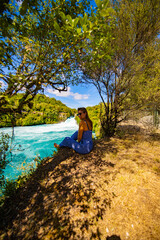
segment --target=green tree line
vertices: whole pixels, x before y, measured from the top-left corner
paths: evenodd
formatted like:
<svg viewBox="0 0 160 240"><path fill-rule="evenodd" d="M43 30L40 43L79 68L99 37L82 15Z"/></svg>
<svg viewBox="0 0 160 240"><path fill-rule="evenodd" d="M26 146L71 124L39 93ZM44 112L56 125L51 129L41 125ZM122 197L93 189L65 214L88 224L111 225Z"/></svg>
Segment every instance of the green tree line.
<svg viewBox="0 0 160 240"><path fill-rule="evenodd" d="M69 117L74 116L76 110L68 107L60 101L59 101L54 98L50 98L42 94L37 94L34 99L30 103L32 106L31 110L28 106L28 105L23 107L21 114L16 115L14 119L14 114L4 114L0 115L0 127L13 126L13 120L15 126L37 125L40 124L51 124L66 120ZM16 109L16 106L21 98L22 98L24 94L18 94L9 99L10 105L15 107Z"/></svg>

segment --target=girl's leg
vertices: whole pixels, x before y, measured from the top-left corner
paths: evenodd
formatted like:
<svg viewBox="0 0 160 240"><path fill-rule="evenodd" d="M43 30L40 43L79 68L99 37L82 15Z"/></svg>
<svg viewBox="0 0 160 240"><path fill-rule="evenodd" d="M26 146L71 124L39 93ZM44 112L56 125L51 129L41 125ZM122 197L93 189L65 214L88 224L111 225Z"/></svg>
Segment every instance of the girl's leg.
<svg viewBox="0 0 160 240"><path fill-rule="evenodd" d="M75 142L78 138L78 131L77 131L70 137L66 137L59 145L55 143L54 142L54 147L57 148L65 146L71 147L71 144L70 139L74 140Z"/></svg>
<svg viewBox="0 0 160 240"><path fill-rule="evenodd" d="M75 140L70 137L65 137L63 141L58 145L61 147L65 147L74 148L74 145L77 143L76 140Z"/></svg>
<svg viewBox="0 0 160 240"><path fill-rule="evenodd" d="M61 147L67 147L71 148L77 152L77 153L84 154L88 153L92 150L92 146L91 146L87 144L85 145L80 143L73 139L69 137L67 137L58 145Z"/></svg>
<svg viewBox="0 0 160 240"><path fill-rule="evenodd" d="M78 131L76 131L71 137L71 139L76 140L78 139Z"/></svg>

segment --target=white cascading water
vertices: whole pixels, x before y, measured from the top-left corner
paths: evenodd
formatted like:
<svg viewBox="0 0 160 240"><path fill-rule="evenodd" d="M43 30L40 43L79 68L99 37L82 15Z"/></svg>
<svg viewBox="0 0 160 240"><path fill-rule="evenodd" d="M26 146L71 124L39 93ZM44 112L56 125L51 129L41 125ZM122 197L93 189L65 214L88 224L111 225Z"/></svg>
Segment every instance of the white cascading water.
<svg viewBox="0 0 160 240"><path fill-rule="evenodd" d="M24 172L29 170L31 164L35 167L35 162L33 159L37 156L41 158L41 159L45 157L52 156L53 152L56 150L53 145L55 142L58 144L62 141L64 137L71 136L77 129L78 131L78 126L75 119L72 117L63 122L55 124L39 125L31 126L15 127L14 132L14 138L12 146L13 150L12 151L12 156L8 153L8 158L10 161L5 170L4 174L6 179L15 179ZM8 127L9 128L0 128L0 132L8 133L11 137L12 132L12 128ZM17 150L20 143L21 147L21 150Z"/></svg>

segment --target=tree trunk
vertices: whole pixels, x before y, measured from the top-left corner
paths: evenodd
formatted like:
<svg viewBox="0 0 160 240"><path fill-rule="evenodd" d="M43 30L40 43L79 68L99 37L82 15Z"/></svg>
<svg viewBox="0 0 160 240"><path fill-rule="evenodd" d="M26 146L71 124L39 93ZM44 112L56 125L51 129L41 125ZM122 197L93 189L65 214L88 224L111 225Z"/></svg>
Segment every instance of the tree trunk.
<svg viewBox="0 0 160 240"><path fill-rule="evenodd" d="M156 129L158 129L159 123L159 117L156 105L155 104L153 111L153 124Z"/></svg>

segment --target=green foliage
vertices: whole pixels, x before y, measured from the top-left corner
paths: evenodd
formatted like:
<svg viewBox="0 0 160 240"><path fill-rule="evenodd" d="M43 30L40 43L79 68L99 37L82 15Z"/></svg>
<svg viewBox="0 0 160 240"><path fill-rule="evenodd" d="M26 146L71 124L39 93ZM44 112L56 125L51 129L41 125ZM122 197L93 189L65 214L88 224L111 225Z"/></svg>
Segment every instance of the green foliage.
<svg viewBox="0 0 160 240"><path fill-rule="evenodd" d="M58 121L57 116L58 108L56 111L46 110L45 104L38 103L37 110L35 106L34 114L29 112L26 108L30 105L34 105L34 98L37 93L43 92L45 87L49 86L60 91L66 90L66 87L70 84L77 84L82 82L94 84L96 86L102 100L103 110L100 114L102 130L108 136L113 135L118 123L124 119L131 109L140 107L144 102L155 107L158 111L159 99L159 73L158 54L155 54L156 58L153 65L148 63L153 60L153 55L150 46L155 50L155 42L159 43L156 39L160 31L160 14L159 1L155 0L148 0L144 1L138 0L134 1L118 0L95 0L97 6L95 11L88 9L90 1L84 0L80 1L60 0L58 1L46 0L24 0L19 8L11 2L8 6L3 4L0 19L2 32L0 36L0 48L1 52L0 59L1 66L0 73L0 78L5 83L5 87L1 91L0 101L1 111L6 121L10 120L10 124L13 126L16 120L18 125L25 125L45 123L53 123ZM22 97L17 98L17 93L21 91L25 92ZM140 97L133 92L143 92ZM16 100L15 107L13 103L14 95ZM83 73L83 78L79 72L80 69ZM23 110L23 118L19 115ZM149 89L149 97L146 95Z"/></svg>
<svg viewBox="0 0 160 240"><path fill-rule="evenodd" d="M79 2L67 0L54 1L50 0L49 1L41 0L32 1L24 0L20 7L11 2L8 6L9 10L4 13L2 17L3 24L1 24L2 31L1 40L1 53L0 60L1 66L0 73L0 79L6 84L0 100L1 112L6 113L18 114L22 110L23 106L31 102L37 93L43 92L45 87L49 86L60 91L64 91L70 82L72 82L71 76L73 76L74 70L76 63L76 58L73 57L74 53L78 51L79 44L85 36L85 32L77 32L77 25L80 29L80 20L84 20L83 23L86 24L87 16L85 13L85 17L79 17L88 8L89 4L87 0L83 0ZM16 95L16 94L21 91L25 93L16 106L11 108L6 106L10 104L9 97ZM3 21L4 15L10 14L12 20L10 24ZM6 67L8 67L8 71L6 71Z"/></svg>
<svg viewBox="0 0 160 240"><path fill-rule="evenodd" d="M15 126L37 125L42 124L51 124L66 120L68 117L73 116L76 110L68 108L67 106L60 101L58 101L54 98L50 98L46 96L41 94L37 94L35 98L30 103L31 106L32 104L32 109L29 108L28 105L24 106L21 114L15 115L14 122ZM1 114L1 122L0 127L8 126L12 126L12 119L10 115L3 114L2 116ZM19 99L23 98L23 94L17 94L17 95L10 98L10 109L13 105L15 108L17 103L18 104Z"/></svg>
<svg viewBox="0 0 160 240"><path fill-rule="evenodd" d="M32 170L31 168L29 172L19 176L18 179L14 180L7 180L3 186L2 195L1 193L0 200L0 206L2 206L4 202L5 199L14 195L19 188L24 186L24 185L31 176L34 171L33 172L33 168Z"/></svg>
<svg viewBox="0 0 160 240"><path fill-rule="evenodd" d="M79 57L79 65L83 73L83 80L81 76L80 82L92 84L96 87L102 100L104 112L100 115L102 129L106 136L112 136L116 129L117 124L125 118L125 113L129 114L129 110L140 106L140 100L137 104L133 104L129 97L133 94L139 100L142 98L133 93L132 86L138 85L142 92L144 88L146 97L142 97L144 104L149 87L153 103L153 95L156 99L159 94L159 84L157 81L159 78L158 64L159 60L159 56L157 55L155 60L156 64L150 64L154 61L150 62L151 54L146 49L150 46L154 45L160 30L160 13L159 2L155 0L154 1L148 0L144 2L139 0L135 1L127 1L123 0L111 1L104 1L96 0L97 11L91 15L90 20L92 27L92 33L87 35L88 39L85 39ZM151 75L154 76L156 72L156 81L153 77L151 82Z"/></svg>
<svg viewBox="0 0 160 240"><path fill-rule="evenodd" d="M91 120L92 120L93 126L93 131L95 132L96 136L96 137L100 136L100 132L101 128L100 120L101 104L97 105L96 105L92 107L87 107L88 114Z"/></svg>
<svg viewBox="0 0 160 240"><path fill-rule="evenodd" d="M7 181L4 186L4 190L3 191L4 197L8 197L15 193L16 189L16 184L17 186L16 181L12 180L13 181Z"/></svg>
<svg viewBox="0 0 160 240"><path fill-rule="evenodd" d="M17 179L13 180L7 180L3 182L2 189L0 196L0 206L3 205L5 198L7 198L13 196L13 194L15 194L17 190L18 189L24 186L24 185L30 178L35 171L35 169L32 164L30 164L25 168L23 172ZM36 163L36 167L38 167L42 162L42 160L38 157L37 156L34 160Z"/></svg>
<svg viewBox="0 0 160 240"><path fill-rule="evenodd" d="M4 184L4 180L3 171L5 168L8 162L7 158L6 160L7 154L9 149L10 137L8 134L1 133L0 138L0 187Z"/></svg>
<svg viewBox="0 0 160 240"><path fill-rule="evenodd" d="M137 56L137 58L134 64L134 72L137 74L134 74L134 83L135 84L131 85L130 91L130 95L128 97L129 100L132 101L132 105L139 104L140 107L143 108L153 109L155 106L160 112L160 83L159 79L160 73L160 65L159 61L160 55L160 40L156 38L156 41L151 44L146 45L141 56Z"/></svg>

